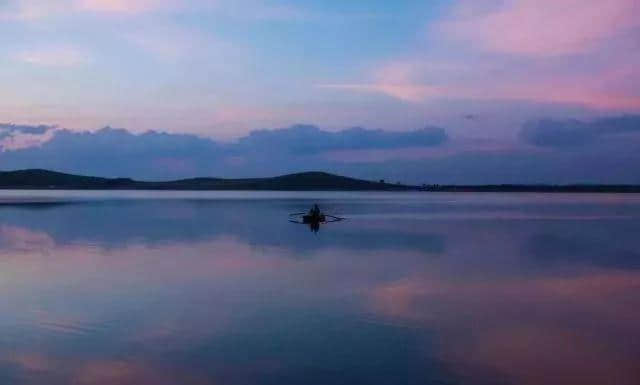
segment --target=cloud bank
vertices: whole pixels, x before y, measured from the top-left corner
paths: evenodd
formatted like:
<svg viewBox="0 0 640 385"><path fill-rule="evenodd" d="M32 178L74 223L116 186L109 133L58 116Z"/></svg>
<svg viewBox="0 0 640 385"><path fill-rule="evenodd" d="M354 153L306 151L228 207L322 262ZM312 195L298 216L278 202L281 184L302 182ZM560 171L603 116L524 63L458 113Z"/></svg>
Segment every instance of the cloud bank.
<svg viewBox="0 0 640 385"><path fill-rule="evenodd" d="M380 130L372 130L359 127L352 128L337 132L322 131L318 127L310 125L297 125L288 128L275 130L260 130L251 132L248 136L240 139L239 144L240 148L248 150L270 149L298 154L316 154L324 151L339 150L368 149L385 149L409 147L426 147L442 145L448 139L444 129L436 127L431 127L409 132L391 132Z"/></svg>
<svg viewBox="0 0 640 385"><path fill-rule="evenodd" d="M444 128L432 127L402 132L354 128L337 131L326 131L312 125L296 125L282 129L254 131L234 142L221 142L188 134L174 134L151 131L141 134L134 134L124 129L104 128L94 132L79 132L45 126L0 125L0 164L2 169L46 168L66 172L109 177L129 177L145 180L164 180L201 176L224 177L245 177L268 176L312 170L320 170L373 180L383 179L408 183L474 184L495 183L640 183L640 116L627 115L602 118L591 121L543 119L528 122L521 127L520 132L512 141L495 142L490 139L472 141L449 135ZM28 145L16 146L17 138L21 138Z"/></svg>
<svg viewBox="0 0 640 385"><path fill-rule="evenodd" d="M635 133L640 133L640 116L623 116L619 117L597 119L592 122L584 122L577 120L554 120L548 119L532 121L525 123L520 133L520 137L527 143L535 146L544 147L570 147L581 146L594 143L599 140L610 138L616 135Z"/></svg>
<svg viewBox="0 0 640 385"><path fill-rule="evenodd" d="M443 128L430 127L408 132L392 132L359 128L352 128L336 132L324 131L313 125L299 125L273 130L257 130L233 143L217 142L211 139L185 134L173 134L150 131L136 135L126 130L107 127L94 132L78 132L64 129L56 130L50 126L0 125L0 134L13 139L20 135L40 135L43 141L36 146L16 147L4 142L0 142L3 151L0 155L0 163L4 169L33 168L47 168L70 172L106 176L128 176L143 179L168 179L198 176L260 176L312 169L331 168L324 156L327 152L341 150L402 149L408 147L428 148L442 146L447 142L448 137Z"/></svg>
<svg viewBox="0 0 640 385"><path fill-rule="evenodd" d="M55 126L41 125L31 126L33 125L26 125L4 124L0 123L0 149L5 150L14 150L32 147L40 145L50 140L54 133Z"/></svg>

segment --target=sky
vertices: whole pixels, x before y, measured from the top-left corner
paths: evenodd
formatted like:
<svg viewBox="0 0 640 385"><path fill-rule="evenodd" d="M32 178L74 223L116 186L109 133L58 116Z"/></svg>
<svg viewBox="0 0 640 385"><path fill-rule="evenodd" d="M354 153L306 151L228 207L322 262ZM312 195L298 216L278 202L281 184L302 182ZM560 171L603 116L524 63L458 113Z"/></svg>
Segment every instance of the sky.
<svg viewBox="0 0 640 385"><path fill-rule="evenodd" d="M0 163L1 169L46 165L45 154L63 171L98 172L107 176L165 177L202 175L259 175L302 170L313 167L370 178L385 177L411 182L564 183L585 182L640 183L636 152L640 149L640 5L637 0L532 0L334 1L302 0L0 0ZM287 146L277 157L283 162L263 165L256 154L269 149L243 147L243 141L266 129L305 143L330 134L347 143L354 126L368 132L364 145L346 144L303 155ZM110 147L111 153L128 141L151 140L139 145L155 159L140 159L150 166L106 169L82 162L79 154L115 134L104 126L127 130ZM367 142L377 132L407 134L407 139L421 130L443 129L442 141L395 144L386 146ZM63 147L68 156L57 155L53 149L73 135L84 138L80 148ZM176 148L187 135L192 143L218 148L198 156L200 149ZM206 166L207 159L224 159L223 163ZM168 141L158 147L158 136ZM151 130L158 135L141 135ZM158 164L172 165L158 170Z"/></svg>

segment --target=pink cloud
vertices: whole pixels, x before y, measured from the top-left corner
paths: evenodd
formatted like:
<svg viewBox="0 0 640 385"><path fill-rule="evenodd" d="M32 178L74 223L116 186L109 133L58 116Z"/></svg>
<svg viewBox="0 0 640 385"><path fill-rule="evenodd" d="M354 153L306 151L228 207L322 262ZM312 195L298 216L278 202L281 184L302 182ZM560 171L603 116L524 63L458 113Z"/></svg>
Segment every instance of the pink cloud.
<svg viewBox="0 0 640 385"><path fill-rule="evenodd" d="M0 5L0 20L37 21L58 16L67 16L74 13L83 12L117 15L134 15L148 12L157 11L195 8L199 9L209 7L217 3L197 0L184 1L180 0L9 0L4 4Z"/></svg>
<svg viewBox="0 0 640 385"><path fill-rule="evenodd" d="M9 133L10 135L0 140L0 148L2 151L23 149L33 147L40 146L52 139L55 132L54 130L49 130L43 134L32 134L20 132Z"/></svg>
<svg viewBox="0 0 640 385"><path fill-rule="evenodd" d="M444 90L439 87L423 84L417 84L410 80L423 65L412 61L404 61L398 60L384 65L375 69L373 72L374 83L368 84L321 84L317 86L321 88L349 90L359 92L371 92L385 94L404 101L411 102L419 102L429 98L435 97L443 94Z"/></svg>
<svg viewBox="0 0 640 385"><path fill-rule="evenodd" d="M610 62L599 66L578 65L574 66L563 63L549 63L543 58L542 63L530 62L531 69L523 77L521 64L514 64L499 58L482 58L472 64L463 63L467 58L451 59L449 67L447 61L439 58L423 57L411 58L390 63L383 63L371 71L371 82L365 83L325 84L318 87L359 92L384 94L402 101L413 103L423 103L435 100L449 99L490 101L495 100L515 100L582 105L596 109L632 111L640 110L640 94L628 84L638 77L640 73L634 63L640 62L640 58L635 55L617 52L612 53ZM430 64L431 60L440 60L441 64L435 67ZM594 55L598 58L604 55Z"/></svg>
<svg viewBox="0 0 640 385"><path fill-rule="evenodd" d="M76 0L76 6L79 10L95 12L116 13L137 13L150 11L167 7L171 5L170 0Z"/></svg>
<svg viewBox="0 0 640 385"><path fill-rule="evenodd" d="M504 53L541 56L579 53L592 50L605 40L640 25L640 20L637 16L640 7L636 0L510 0L502 2L500 6L481 13L477 10L477 1L466 1L460 2L451 19L440 25L440 30L452 38L466 41L485 50Z"/></svg>
<svg viewBox="0 0 640 385"><path fill-rule="evenodd" d="M640 21L637 17L640 5L635 0L508 0L499 2L462 0L455 7L449 18L430 29L438 39L429 37L429 50L420 50L423 41L417 41L418 46L402 57L389 59L372 66L367 80L363 82L326 83L319 87L362 93L383 94L408 103L424 103L436 100L455 100L488 101L511 100L586 106L593 109L633 112L640 110L640 97L635 80L639 77L640 58L637 54L635 28L640 28ZM455 44L456 40L470 44ZM446 43L441 47L442 36Z"/></svg>
<svg viewBox="0 0 640 385"><path fill-rule="evenodd" d="M97 13L105 15L137 15L150 12L195 11L212 11L229 18L251 20L298 20L309 19L315 15L299 7L288 5L266 4L260 1L243 1L237 2L225 0L8 0L0 4L0 20L36 21L54 16L66 16L70 14L80 12Z"/></svg>

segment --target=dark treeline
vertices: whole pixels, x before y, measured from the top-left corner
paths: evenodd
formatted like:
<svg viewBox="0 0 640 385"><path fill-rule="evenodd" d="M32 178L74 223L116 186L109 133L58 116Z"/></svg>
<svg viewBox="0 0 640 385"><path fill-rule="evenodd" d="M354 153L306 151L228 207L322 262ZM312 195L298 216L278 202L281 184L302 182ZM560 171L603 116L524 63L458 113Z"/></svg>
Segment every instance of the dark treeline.
<svg viewBox="0 0 640 385"><path fill-rule="evenodd" d="M428 185L421 188L422 191L442 192L534 192L557 193L640 193L640 185L614 185L592 184L556 185L526 185L504 184L498 185Z"/></svg>

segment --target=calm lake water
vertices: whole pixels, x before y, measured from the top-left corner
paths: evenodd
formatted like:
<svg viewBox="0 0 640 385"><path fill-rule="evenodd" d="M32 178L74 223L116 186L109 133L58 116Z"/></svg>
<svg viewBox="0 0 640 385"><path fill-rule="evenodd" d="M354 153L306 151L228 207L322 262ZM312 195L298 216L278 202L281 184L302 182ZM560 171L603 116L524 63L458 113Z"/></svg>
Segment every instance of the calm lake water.
<svg viewBox="0 0 640 385"><path fill-rule="evenodd" d="M640 384L640 195L374 193L190 192L52 192L0 191L0 384L144 385L149 384L319 384L564 384ZM345 221L322 226L318 233L288 221L288 214L308 209L315 201L327 212L346 217Z"/></svg>

